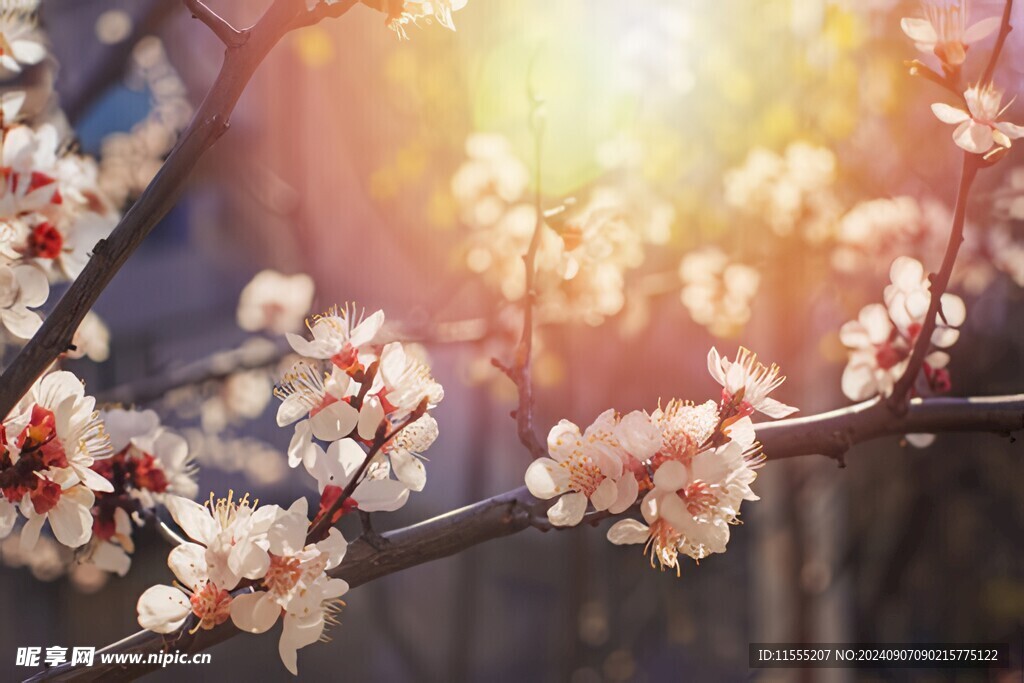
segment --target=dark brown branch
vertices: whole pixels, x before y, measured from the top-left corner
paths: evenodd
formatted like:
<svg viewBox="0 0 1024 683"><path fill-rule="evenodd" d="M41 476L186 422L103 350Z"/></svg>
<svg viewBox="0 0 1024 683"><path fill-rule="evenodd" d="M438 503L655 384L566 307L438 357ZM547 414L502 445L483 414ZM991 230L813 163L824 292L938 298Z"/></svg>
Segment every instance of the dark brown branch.
<svg viewBox="0 0 1024 683"><path fill-rule="evenodd" d="M227 48L237 48L244 44L248 37L248 31L240 31L234 28L231 24L221 17L201 0L184 0L184 3L194 18L198 19L208 26L215 35L224 43Z"/></svg>
<svg viewBox="0 0 1024 683"><path fill-rule="evenodd" d="M1012 28L1010 21L1013 3L1013 0L1006 0L1003 11L1000 28L995 43L984 72L980 81L982 85L991 82L1005 42Z"/></svg>
<svg viewBox="0 0 1024 683"><path fill-rule="evenodd" d="M96 245L92 257L79 277L74 281L36 334L22 350L0 378L0 415L7 415L40 375L68 348L81 321L120 268L157 224L175 204L189 175L203 155L227 129L229 118L238 100L253 74L268 53L306 11L304 0L274 0L257 24L247 31L249 37L241 47L227 50L218 76L188 127L153 180L109 236Z"/></svg>
<svg viewBox="0 0 1024 683"><path fill-rule="evenodd" d="M905 416L893 414L879 398L819 415L757 424L757 434L770 460L807 455L820 454L840 460L853 445L884 436L910 433L945 432L989 432L1005 436L1024 429L1024 395L994 397L913 399ZM486 541L510 535L533 526L546 529L544 514L550 502L534 500L524 486L514 490L425 521L415 525L380 535L373 544L361 539L351 544L343 563L331 573L354 587L402 570L461 552ZM187 622L178 633L167 636L143 631L103 649L101 653L159 653L166 649L195 653L240 633L230 623L191 635L186 632L193 626ZM101 679L105 681L133 680L160 665L102 665L97 654L95 667L76 667L65 665L42 671L29 680L88 681ZM594 514L584 520L591 524L600 520Z"/></svg>
<svg viewBox="0 0 1024 683"><path fill-rule="evenodd" d="M941 299L947 288L963 237L967 203L971 186L979 168L978 155L964 151L962 168L949 240L940 270L930 277L930 304L904 373L897 382L889 399L889 407L896 412L906 411L906 397L910 394L932 345L931 338L936 326L937 317L941 314Z"/></svg>

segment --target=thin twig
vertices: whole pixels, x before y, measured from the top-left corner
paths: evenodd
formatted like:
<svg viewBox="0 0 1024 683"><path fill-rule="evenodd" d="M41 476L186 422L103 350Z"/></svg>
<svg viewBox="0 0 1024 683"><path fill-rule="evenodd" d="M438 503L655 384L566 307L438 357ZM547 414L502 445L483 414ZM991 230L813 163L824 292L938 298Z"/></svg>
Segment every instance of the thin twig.
<svg viewBox="0 0 1024 683"><path fill-rule="evenodd" d="M905 416L895 415L878 399L822 414L755 425L757 434L770 460L815 454L837 455L856 444L884 436L911 433L965 432L991 432L1005 437L1024 429L1024 394L992 397L913 399ZM361 539L350 544L344 562L330 573L355 587L393 573L461 552L484 542L516 533L536 525L543 528L544 512L551 502L535 500L524 486L514 490L411 526L382 534L386 547L381 551ZM187 623L180 632L164 636L145 630L100 650L98 654L140 653L144 662L147 654L171 649L194 654L241 633L228 622L210 631L187 632L191 625ZM94 667L64 665L39 672L29 681L107 681L132 680L158 668L159 664L104 664L98 655Z"/></svg>
<svg viewBox="0 0 1024 683"><path fill-rule="evenodd" d="M543 100L536 95L531 86L529 94L532 106L530 121L535 147L534 183L535 187L535 225L527 250L523 258L525 273L525 294L523 300L523 328L521 337L516 349L512 367L506 368L496 362L497 367L503 370L516 385L518 392L518 405L513 414L517 424L517 434L520 441L534 459L547 455L547 451L535 432L533 422L534 403L532 373L532 354L534 330L534 311L537 297L536 282L537 269L536 260L545 223L542 201L542 148L544 128Z"/></svg>
<svg viewBox="0 0 1024 683"><path fill-rule="evenodd" d="M227 48L237 48L244 44L248 37L248 31L240 31L236 29L227 21L220 16L201 0L184 0L184 4L189 10L194 18L198 19L208 26L215 35L224 43Z"/></svg>
<svg viewBox="0 0 1024 683"><path fill-rule="evenodd" d="M990 83L992 79L1005 42L1010 32L1013 28L1010 22L1013 0L1006 0L1001 19L1000 29L984 72L980 81L981 84Z"/></svg>

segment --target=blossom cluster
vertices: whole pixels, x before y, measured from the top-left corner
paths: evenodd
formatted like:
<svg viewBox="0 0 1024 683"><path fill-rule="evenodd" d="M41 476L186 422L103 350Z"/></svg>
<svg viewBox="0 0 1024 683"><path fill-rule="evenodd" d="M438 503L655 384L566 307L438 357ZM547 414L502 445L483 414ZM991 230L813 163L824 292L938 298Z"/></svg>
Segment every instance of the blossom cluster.
<svg viewBox="0 0 1024 683"><path fill-rule="evenodd" d="M188 444L183 437L163 426L155 411L114 408L102 411L100 416L110 439L111 456L94 462L91 469L110 482L110 490L96 491L92 514L92 540L83 557L99 568L123 576L129 571L134 548L133 529L154 518L157 506L173 495L194 498L199 491L194 479L196 470Z"/></svg>
<svg viewBox="0 0 1024 683"><path fill-rule="evenodd" d="M312 339L289 333L286 338L300 358L296 359L275 392L282 400L277 413L278 426L295 425L287 453L290 467L302 466L317 482L324 512L343 496L344 508L334 512L339 515L356 507L365 511L392 511L404 505L411 491L422 491L427 477L421 457L439 435L436 420L427 412L443 400L443 387L432 378L429 368L398 340L382 344L379 339L385 317L381 310L365 317L353 307L335 308L309 321Z"/></svg>
<svg viewBox="0 0 1024 683"><path fill-rule="evenodd" d="M832 150L802 142L793 142L780 154L766 148L756 148L750 152L742 165L727 172L724 178L724 197L726 204L750 218L765 222L774 233L781 237L798 234L812 244L820 243L831 235L835 221L839 213L839 204L835 193L836 159Z"/></svg>
<svg viewBox="0 0 1024 683"><path fill-rule="evenodd" d="M19 511L26 521L21 531L21 547L27 550L34 546L45 523L49 521L53 534L61 544L74 548L84 545L92 537L93 525L92 509L98 493L114 491L111 482L93 469L95 461L111 456L110 439L95 407L95 399L85 395L83 385L72 373L61 371L44 376L19 403L15 410L3 421L0 438L0 536L6 536L12 531Z"/></svg>
<svg viewBox="0 0 1024 683"><path fill-rule="evenodd" d="M290 672L297 675L297 650L318 641L342 604L339 598L349 590L346 582L326 575L343 560L347 544L340 532L332 528L324 540L307 543L308 505L302 497L285 510L277 505L260 506L246 496L236 501L231 493L226 499L211 500L204 506L182 497L168 496L165 505L190 540L172 548L167 562L177 579L176 586L156 585L146 590L137 601L138 621L142 627L158 633L171 633L181 628L191 616L196 621L192 631L213 629L230 619L239 629L252 633L266 632L280 619L283 626L278 649L283 662ZM232 595L232 591L245 588L253 590Z"/></svg>
<svg viewBox="0 0 1024 683"><path fill-rule="evenodd" d="M109 233L117 221L118 213L99 188L98 167L93 159L72 152L53 123L31 123L31 112L24 111L28 95L24 90L5 88L0 95L0 292L0 329L14 342L30 338L42 322L36 310L48 300L50 280L75 279L84 266L94 245ZM37 26L35 2L15 3L0 12L0 75L10 77L43 61L47 54L43 35ZM102 335L102 330L94 325L85 331ZM101 349L92 355L103 356Z"/></svg>
<svg viewBox="0 0 1024 683"><path fill-rule="evenodd" d="M82 383L69 371L55 371L43 377L1 425L0 446L0 538L12 534L19 514L26 519L19 532L19 552L32 553L48 520L55 540L67 548L82 548L78 561L124 576L130 565L133 527L144 523L167 493L195 496L194 471L184 439L162 427L154 411L95 410L95 398L86 395Z"/></svg>
<svg viewBox="0 0 1024 683"><path fill-rule="evenodd" d="M842 390L850 400L861 401L877 395L889 396L907 367L910 356L923 327L931 300L931 284L921 263L909 257L899 257L891 265L890 274L891 283L884 288L883 303L873 303L863 307L856 320L845 323L840 331L840 339L849 350L849 359L842 378ZM924 361L923 374L915 380L914 391L919 394L948 391L951 386L947 368L950 356L945 351L959 339L959 328L966 319L966 308L962 298L950 293L943 293L930 342L929 352Z"/></svg>
<svg viewBox="0 0 1024 683"><path fill-rule="evenodd" d="M529 465L524 479L532 495L544 500L557 499L546 513L552 526L574 526L584 519L589 504L597 512L620 514L631 508L642 494L640 509L645 523L632 519L621 520L609 529L608 539L617 544L643 543L651 552L651 562L680 572L679 553L697 560L726 550L730 525L736 523L742 500L757 500L750 486L763 459L750 415L756 411L778 419L796 411L768 395L785 381L777 366L765 367L752 352L741 347L734 362L712 349L707 360L711 376L723 387L720 401L709 400L699 405L676 399L650 413L637 410L622 416L610 408L584 430L564 419L548 433L548 457L539 458Z"/></svg>
<svg viewBox="0 0 1024 683"><path fill-rule="evenodd" d="M625 304L625 276L644 262L644 244L661 244L667 241L674 213L670 205L652 196L642 185L595 184L583 203L571 198L544 214L535 260L538 317L544 322L582 321L593 326L620 312ZM498 135L475 133L466 140L467 159L451 178L452 193L459 207L460 219L469 229L464 248L466 265L511 301L519 301L526 294L526 277L522 261L537 227L538 218L534 198L528 196L529 173L525 164L514 154L509 141Z"/></svg>

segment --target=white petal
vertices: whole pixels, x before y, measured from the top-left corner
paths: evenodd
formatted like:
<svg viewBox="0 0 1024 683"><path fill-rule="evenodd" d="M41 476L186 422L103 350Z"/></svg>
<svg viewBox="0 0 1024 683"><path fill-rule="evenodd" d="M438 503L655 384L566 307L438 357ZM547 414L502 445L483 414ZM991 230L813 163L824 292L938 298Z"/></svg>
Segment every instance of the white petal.
<svg viewBox="0 0 1024 683"><path fill-rule="evenodd" d="M1 311L0 316L4 325L12 335L20 339L31 339L43 323L40 315L25 308L12 308Z"/></svg>
<svg viewBox="0 0 1024 683"><path fill-rule="evenodd" d="M907 36L912 40L918 43L935 45L937 39L937 35L935 30L930 21L919 18L902 18L900 24L902 29Z"/></svg>
<svg viewBox="0 0 1024 683"><path fill-rule="evenodd" d="M309 422L315 437L324 441L334 441L347 437L356 426L359 419L359 412L346 401L338 401L325 407L310 418Z"/></svg>
<svg viewBox="0 0 1024 683"><path fill-rule="evenodd" d="M609 512L613 514L618 514L623 512L635 503L639 492L639 486L635 476L631 473L627 472L617 483L616 490L616 499L608 508Z"/></svg>
<svg viewBox="0 0 1024 683"><path fill-rule="evenodd" d="M288 462L290 467L296 467L301 463L308 469L314 465L318 456L324 452L312 440L312 434L310 425L308 420L303 420L297 424L288 448Z"/></svg>
<svg viewBox="0 0 1024 683"><path fill-rule="evenodd" d="M231 618L236 627L243 631L255 634L263 633L270 629L276 622L281 613L281 607L265 592L243 594L233 598L230 607Z"/></svg>
<svg viewBox="0 0 1024 683"><path fill-rule="evenodd" d="M377 397L369 397L364 403L359 413L358 420L358 433L361 438L367 441L371 441L375 438L377 430L384 418L385 413L382 405L380 401Z"/></svg>
<svg viewBox="0 0 1024 683"><path fill-rule="evenodd" d="M38 267L27 265L13 267L20 289L19 301L25 306L32 308L38 307L46 302L49 292L49 282L45 273Z"/></svg>
<svg viewBox="0 0 1024 683"><path fill-rule="evenodd" d="M389 454L392 468L398 480L414 491L422 491L425 486L426 478L425 467L421 459L407 451L397 450Z"/></svg>
<svg viewBox="0 0 1024 683"><path fill-rule="evenodd" d="M987 125L977 123L972 120L963 122L954 132L953 137L954 141L960 148L972 153L984 154L990 150L994 143L992 128Z"/></svg>
<svg viewBox="0 0 1024 683"><path fill-rule="evenodd" d="M218 533L219 525L214 520L209 510L205 507L193 501L177 496L166 496L165 505L175 521L190 538L204 545L209 545Z"/></svg>
<svg viewBox="0 0 1024 683"><path fill-rule="evenodd" d="M654 474L654 484L658 489L662 489L666 491L676 491L686 486L689 480L689 475L684 464L674 460L669 460L660 465Z"/></svg>
<svg viewBox="0 0 1024 683"><path fill-rule="evenodd" d="M777 419L786 417L798 411L798 408L787 405L769 397L766 397L758 404L757 409L762 413L769 417Z"/></svg>
<svg viewBox="0 0 1024 683"><path fill-rule="evenodd" d="M994 16L979 21L974 24L965 30L962 39L965 44L970 44L986 38L998 29L1001 23L1001 16Z"/></svg>
<svg viewBox="0 0 1024 683"><path fill-rule="evenodd" d="M65 492L55 506L48 513L51 529L59 542L71 548L76 548L86 543L92 537L92 517L89 507L80 504Z"/></svg>
<svg viewBox="0 0 1024 683"><path fill-rule="evenodd" d="M616 502L617 496L617 487L615 481L606 477L597 487L591 496L590 499L596 510L602 511L607 509L611 505Z"/></svg>
<svg viewBox="0 0 1024 683"><path fill-rule="evenodd" d="M919 433L917 434L909 434L905 435L908 443L917 448L925 448L931 445L935 439L935 434Z"/></svg>
<svg viewBox="0 0 1024 683"><path fill-rule="evenodd" d="M352 332L349 342L353 347L358 348L373 341L374 338L382 326L385 318L383 311L379 310L370 316L364 319Z"/></svg>
<svg viewBox="0 0 1024 683"><path fill-rule="evenodd" d="M617 545L634 544L646 544L649 534L649 527L636 520L630 519L625 519L617 522L608 530L607 537L610 542Z"/></svg>
<svg viewBox="0 0 1024 683"><path fill-rule="evenodd" d="M138 622L142 628L158 633L170 633L181 627L191 612L191 604L184 594L179 590L170 586L162 585L155 585L146 590L139 599L137 604Z"/></svg>
<svg viewBox="0 0 1024 683"><path fill-rule="evenodd" d="M20 62L24 64L35 65L44 59L46 55L46 50L41 43L29 40L14 40L11 46L12 52L15 58Z"/></svg>
<svg viewBox="0 0 1024 683"><path fill-rule="evenodd" d="M388 479L382 480L369 479L359 484L353 492L352 498L358 505L359 509L369 512L380 511L393 511L399 509L407 502L409 490L405 485L398 481Z"/></svg>
<svg viewBox="0 0 1024 683"><path fill-rule="evenodd" d="M566 491L569 483L569 476L566 470L553 459L543 457L533 461L529 466L525 475L525 482L531 494L540 499L546 500Z"/></svg>
<svg viewBox="0 0 1024 683"><path fill-rule="evenodd" d="M580 523L585 513L587 506L587 498L583 493L573 492L562 496L547 512L548 519L554 526L574 526Z"/></svg>
<svg viewBox="0 0 1024 683"><path fill-rule="evenodd" d="M169 554L167 562L169 567L182 584L193 590L207 582L209 575L206 557L206 548L198 544L192 543L184 543L173 548Z"/></svg>
<svg viewBox="0 0 1024 683"><path fill-rule="evenodd" d="M941 121L948 124L958 124L970 119L970 115L965 111L944 103L933 103L931 108L935 116Z"/></svg>
<svg viewBox="0 0 1024 683"><path fill-rule="evenodd" d="M324 624L322 613L306 619L300 619L289 614L285 616L284 625L279 643L279 653L285 666L293 675L297 675L297 650L318 641L323 632Z"/></svg>

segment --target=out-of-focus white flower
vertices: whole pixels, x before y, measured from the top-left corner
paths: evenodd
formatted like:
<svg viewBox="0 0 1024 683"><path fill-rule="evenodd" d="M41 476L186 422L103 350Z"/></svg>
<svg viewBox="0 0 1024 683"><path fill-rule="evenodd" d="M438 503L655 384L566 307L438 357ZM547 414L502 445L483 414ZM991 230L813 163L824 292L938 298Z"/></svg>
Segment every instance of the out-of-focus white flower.
<svg viewBox="0 0 1024 683"><path fill-rule="evenodd" d="M724 177L725 202L748 218L765 222L777 235L785 236L799 232L804 238L813 243L820 243L831 235L840 208L834 190L836 162L835 155L830 150L803 142L796 142L788 145L784 155L762 148L752 149L743 165L727 172Z"/></svg>
<svg viewBox="0 0 1024 683"><path fill-rule="evenodd" d="M266 372L255 370L233 373L224 383L223 392L223 399L231 415L246 419L255 419L261 415L273 396L273 385Z"/></svg>
<svg viewBox="0 0 1024 683"><path fill-rule="evenodd" d="M797 408L782 403L767 396L785 381L785 376L781 376L779 367L773 363L769 368L758 362L757 355L743 347L739 348L735 362L720 356L714 346L708 354L708 366L710 374L723 388L723 403L738 401L739 411L743 414L749 414L755 410L773 418L782 418L796 412Z"/></svg>
<svg viewBox="0 0 1024 683"><path fill-rule="evenodd" d="M940 121L958 126L953 133L953 141L963 150L977 154L987 154L995 147L1006 149L1011 147L1011 141L1024 136L1024 127L1008 122L996 120L1005 112L1006 108L1001 106L1003 92L990 83L970 87L963 93L967 106L967 111L942 103L932 104L932 110Z"/></svg>
<svg viewBox="0 0 1024 683"><path fill-rule="evenodd" d="M90 310L85 316L75 333L72 344L75 348L65 354L68 358L77 359L86 357L95 362L103 362L109 358L109 345L110 335L109 330L100 317Z"/></svg>
<svg viewBox="0 0 1024 683"><path fill-rule="evenodd" d="M312 302L314 294L314 283L311 277L301 273L289 276L273 270L262 270L242 289L237 310L237 320L240 327L250 332L265 331L275 334L282 334L295 331L301 327Z"/></svg>
<svg viewBox="0 0 1024 683"><path fill-rule="evenodd" d="M955 69L964 63L968 48L973 44L991 35L1000 26L1000 16L995 16L984 19L968 27L967 22L970 3L968 0L923 0L922 5L925 18L904 18L900 21L902 29L920 51L934 55L939 58L943 65Z"/></svg>
<svg viewBox="0 0 1024 683"><path fill-rule="evenodd" d="M28 309L41 307L46 301L49 294L49 284L44 273L34 266L25 264L12 266L0 265L0 321L11 335L19 339L30 339L43 323L39 314Z"/></svg>
<svg viewBox="0 0 1024 683"><path fill-rule="evenodd" d="M0 69L10 74L21 73L22 67L38 64L46 57L47 51L43 43L43 38L37 27L37 23L33 11L19 8L0 10Z"/></svg>
<svg viewBox="0 0 1024 683"><path fill-rule="evenodd" d="M716 247L707 247L686 255L680 263L679 274L683 282L681 300L695 322L704 326L715 336L730 337L739 333L751 317L751 303L759 288L761 278L757 270L744 264L732 262L724 252Z"/></svg>
<svg viewBox="0 0 1024 683"><path fill-rule="evenodd" d="M270 629L283 613L283 626L279 644L279 653L284 664L293 675L297 675L297 650L319 640L327 624L334 623L333 617L342 604L339 599L349 589L345 580L328 578L326 571L340 564L348 546L338 530L332 528L328 537L319 543L307 544L306 537L309 523L306 499L299 499L286 511L281 511L268 532L268 550L270 554L270 565L257 592L241 594L232 600L230 610L232 621L241 630L252 633L263 633Z"/></svg>

